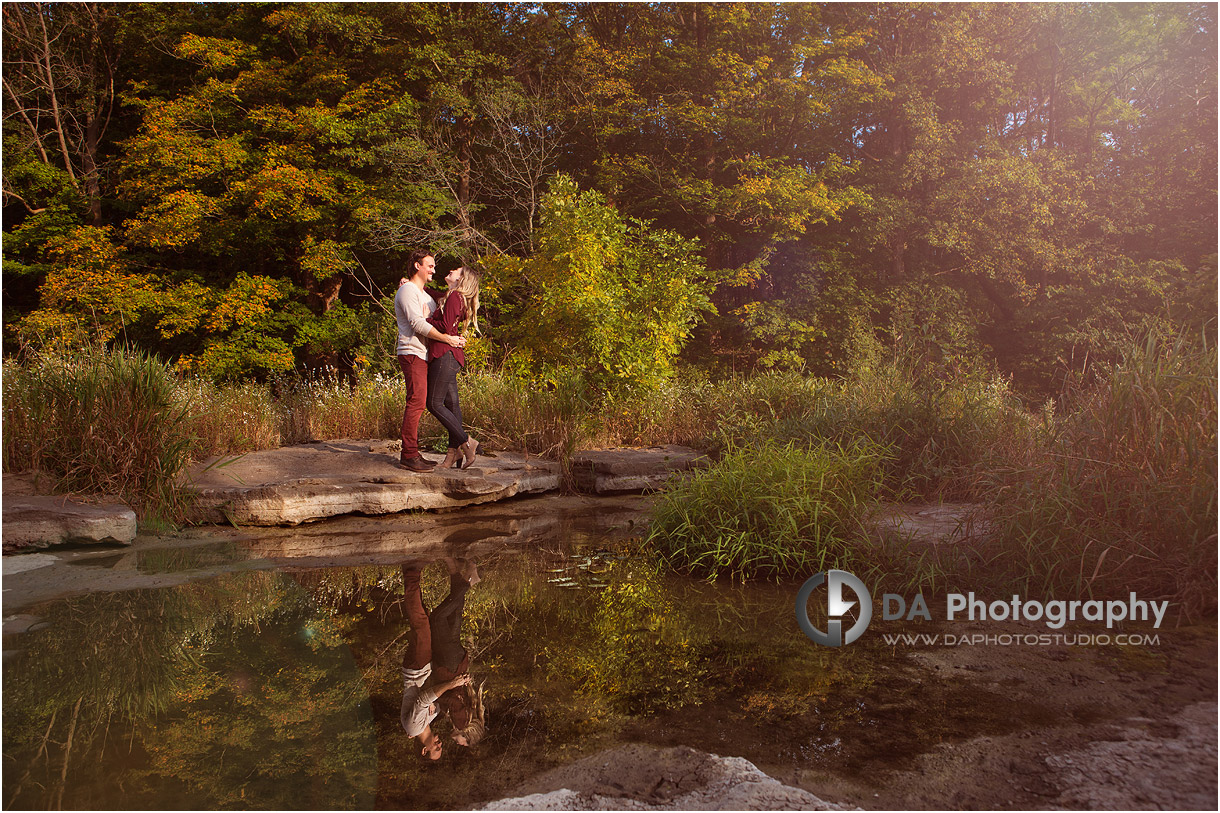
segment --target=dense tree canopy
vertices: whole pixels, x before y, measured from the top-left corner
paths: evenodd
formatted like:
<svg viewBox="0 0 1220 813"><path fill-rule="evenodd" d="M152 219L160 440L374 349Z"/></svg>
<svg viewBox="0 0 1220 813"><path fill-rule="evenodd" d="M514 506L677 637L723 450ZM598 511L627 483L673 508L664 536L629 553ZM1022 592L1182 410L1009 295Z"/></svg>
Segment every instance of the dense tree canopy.
<svg viewBox="0 0 1220 813"><path fill-rule="evenodd" d="M1117 337L1153 321L1180 331L1214 333L1216 254L1216 7L1203 4L242 3L202 4L7 3L4 8L4 306L6 351L121 339L161 352L184 368L220 379L322 369L358 371L385 361L384 304L411 248L430 247L444 267L479 260L488 264L486 357L534 370L587 363L598 387L656 383L670 373L675 354L718 369L784 366L841 375L895 351L944 365L998 364L1030 391L1052 392L1061 373L1107 354ZM554 337L580 334L579 352L555 356Z"/></svg>

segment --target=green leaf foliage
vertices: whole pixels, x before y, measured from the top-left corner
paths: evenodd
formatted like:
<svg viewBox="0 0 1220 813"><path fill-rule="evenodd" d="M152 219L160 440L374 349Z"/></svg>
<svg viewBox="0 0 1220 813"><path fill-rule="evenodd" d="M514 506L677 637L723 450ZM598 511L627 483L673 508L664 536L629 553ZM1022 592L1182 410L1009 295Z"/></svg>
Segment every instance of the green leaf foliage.
<svg viewBox="0 0 1220 813"><path fill-rule="evenodd" d="M578 360L589 382L601 392L613 393L636 387L651 389L671 375L673 364L701 313L711 309L708 297L711 285L695 242L668 230L655 230L642 221L625 219L595 190L580 191L570 178L558 176L543 201L538 255L515 269L527 290L516 309L513 343L521 369L540 371L543 377Z"/></svg>
<svg viewBox="0 0 1220 813"><path fill-rule="evenodd" d="M682 359L722 372L782 368L843 376L910 349L913 324L926 324L919 342L948 342L942 351L917 353L934 365L970 356L1011 375L1022 393L1046 397L1098 361L1114 362L1122 339L1152 325L1215 336L1217 20L1207 4L336 4L84 4L16 4L5 18L4 233L6 349L127 341L212 378L264 377L287 371L357 375L393 367L384 306L414 249L432 250L443 269L478 260L488 266L482 357L552 380L584 374L598 391L654 387ZM275 288L243 311L232 306L251 279Z"/></svg>

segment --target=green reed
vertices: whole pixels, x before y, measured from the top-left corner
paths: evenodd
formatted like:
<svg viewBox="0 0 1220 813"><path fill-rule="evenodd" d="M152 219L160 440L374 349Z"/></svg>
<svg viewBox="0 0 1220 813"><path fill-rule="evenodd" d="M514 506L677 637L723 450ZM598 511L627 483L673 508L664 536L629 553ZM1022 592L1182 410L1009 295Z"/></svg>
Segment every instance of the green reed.
<svg viewBox="0 0 1220 813"><path fill-rule="evenodd" d="M712 578L725 574L736 578L797 576L833 567L851 568L858 560L856 545L867 537L864 521L875 508L885 452L868 443L808 448L770 442L751 447L732 448L718 463L673 483L658 499L648 542L670 566Z"/></svg>
<svg viewBox="0 0 1220 813"><path fill-rule="evenodd" d="M179 519L185 513L187 496L175 479L189 461L194 442L189 432L186 404L179 398L176 382L164 363L142 352L115 350L107 353L89 352L69 357L43 356L23 366L4 364L4 470L31 470L51 473L58 481L59 491L110 494L128 501L144 519Z"/></svg>
<svg viewBox="0 0 1220 813"><path fill-rule="evenodd" d="M1214 604L1216 588L1217 456L1216 350L1197 341L1151 334L1123 349L1121 359L1094 383L1069 392L1038 465L995 472L988 496L995 530L986 568L1036 592L1120 596L1135 590L1143 598L1170 598L1189 617Z"/></svg>

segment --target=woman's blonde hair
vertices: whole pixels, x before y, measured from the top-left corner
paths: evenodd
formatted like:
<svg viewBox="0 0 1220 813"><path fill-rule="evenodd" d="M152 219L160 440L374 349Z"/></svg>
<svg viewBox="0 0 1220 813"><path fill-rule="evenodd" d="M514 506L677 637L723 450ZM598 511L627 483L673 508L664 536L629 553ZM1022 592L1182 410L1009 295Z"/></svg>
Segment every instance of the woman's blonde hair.
<svg viewBox="0 0 1220 813"><path fill-rule="evenodd" d="M461 278L452 290L460 293L463 298L463 315L460 327L463 337L471 332L478 333L478 325L477 314L480 304L479 295L482 272L470 266L463 266Z"/></svg>
<svg viewBox="0 0 1220 813"><path fill-rule="evenodd" d="M484 704L484 683L479 684L477 691L473 685L464 686L461 690L465 693L464 704L469 716L468 720L465 726L461 728L454 727L453 736L461 735L465 737L467 746L473 746L480 742L485 735L486 715Z"/></svg>

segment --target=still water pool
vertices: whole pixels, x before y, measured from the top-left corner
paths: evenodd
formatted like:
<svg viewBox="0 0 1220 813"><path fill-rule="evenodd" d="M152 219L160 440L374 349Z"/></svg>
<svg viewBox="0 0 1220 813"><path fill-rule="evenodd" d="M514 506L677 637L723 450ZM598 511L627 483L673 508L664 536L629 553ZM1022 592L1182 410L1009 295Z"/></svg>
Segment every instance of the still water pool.
<svg viewBox="0 0 1220 813"><path fill-rule="evenodd" d="M682 744L721 755L742 756L777 776L802 771L857 780L908 766L917 755L945 739L1012 730L1045 714L1038 706L955 679L928 679L927 668L873 636L841 651L817 648L796 627L792 605L799 584L714 584L661 572L638 550L645 505L640 499L601 502L552 498L457 514L343 520L286 530L195 530L174 538L142 539L135 549L61 555L55 580L22 573L32 605L6 594L5 616L27 618L26 629L5 635L3 706L4 803L7 808L159 809L242 808L468 809L505 796L538 773L619 743ZM424 603L434 609L448 591L445 557L477 563L481 580L467 593L460 631L474 681L484 687L487 736L471 749L453 743L444 714L436 721L446 747L439 762L425 763L400 726L401 662L410 634L403 608L403 566L422 566ZM36 582L71 595L41 601Z"/></svg>

